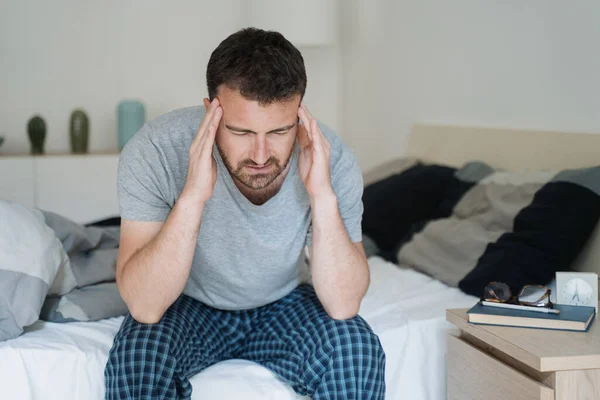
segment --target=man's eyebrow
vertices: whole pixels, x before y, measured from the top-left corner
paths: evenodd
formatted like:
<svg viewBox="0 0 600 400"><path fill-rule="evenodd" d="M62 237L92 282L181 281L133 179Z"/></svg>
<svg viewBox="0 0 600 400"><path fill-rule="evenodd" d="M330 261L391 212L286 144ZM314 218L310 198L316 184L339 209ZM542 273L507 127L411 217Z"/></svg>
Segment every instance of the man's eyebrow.
<svg viewBox="0 0 600 400"><path fill-rule="evenodd" d="M226 124L225 127L230 130L237 132L244 133L257 133L253 131L248 129L241 128ZM294 127L297 123L293 123L293 124L272 130L266 133L272 133L281 132L289 130Z"/></svg>

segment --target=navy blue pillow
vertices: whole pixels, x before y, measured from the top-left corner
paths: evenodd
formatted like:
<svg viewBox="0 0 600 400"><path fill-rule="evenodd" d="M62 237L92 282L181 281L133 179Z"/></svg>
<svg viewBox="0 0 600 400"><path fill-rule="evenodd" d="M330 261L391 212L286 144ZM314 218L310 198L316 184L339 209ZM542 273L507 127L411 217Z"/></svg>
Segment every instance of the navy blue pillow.
<svg viewBox="0 0 600 400"><path fill-rule="evenodd" d="M600 215L600 167L571 173L567 179L556 179L544 185L537 191L531 204L520 211L515 218L513 231L505 233L494 243L489 244L474 269L459 282L459 288L466 293L480 297L483 293L485 286L492 281L499 281L507 283L516 295L525 284L547 284L554 278L557 271L568 270L592 233Z"/></svg>
<svg viewBox="0 0 600 400"><path fill-rule="evenodd" d="M116 216L114 217L109 217L91 222L84 225L87 226L110 227L114 227L122 225L121 224L121 218Z"/></svg>
<svg viewBox="0 0 600 400"><path fill-rule="evenodd" d="M380 255L387 253L392 254L394 249L425 222L435 217L439 212L441 202L445 199L449 189L459 183L455 176L455 168L437 165L418 164L402 172L388 177L365 187L362 198L364 207L362 223L363 234L369 236L381 250Z"/></svg>

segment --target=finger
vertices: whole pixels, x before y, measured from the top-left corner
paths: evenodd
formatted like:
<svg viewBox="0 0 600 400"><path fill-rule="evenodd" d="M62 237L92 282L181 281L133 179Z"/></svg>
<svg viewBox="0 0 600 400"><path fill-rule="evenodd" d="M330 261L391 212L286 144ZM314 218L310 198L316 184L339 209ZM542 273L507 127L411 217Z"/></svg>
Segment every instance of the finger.
<svg viewBox="0 0 600 400"><path fill-rule="evenodd" d="M214 144L216 134L216 130L212 124L208 129L205 135L206 139L204 141L202 146L199 151L199 160L203 160L212 159L212 155Z"/></svg>
<svg viewBox="0 0 600 400"><path fill-rule="evenodd" d="M214 125L217 130L223 113L223 109L219 104L217 99L215 98L216 102L210 106L210 114L207 113L197 134L197 138L195 141L197 147L202 147L206 139L207 133L211 125Z"/></svg>
<svg viewBox="0 0 600 400"><path fill-rule="evenodd" d="M310 124L310 120L308 116L303 108L299 108L298 112L298 116L299 116L305 128L309 138L311 141L313 140L312 135Z"/></svg>
<svg viewBox="0 0 600 400"><path fill-rule="evenodd" d="M214 110L213 115L210 122L210 125L214 125L216 129L214 130L218 129L221 119L223 115L223 110L221 106L217 105Z"/></svg>
<svg viewBox="0 0 600 400"><path fill-rule="evenodd" d="M322 139L324 139L324 137L319 127L318 128L318 123L314 117L310 112L305 104L302 104L302 107L312 125L313 121L315 121L314 127L316 125L316 129L311 126L311 132L312 136L319 134L321 135ZM325 139L320 141L325 142Z"/></svg>
<svg viewBox="0 0 600 400"><path fill-rule="evenodd" d="M206 157L213 153L212 152L217 131L222 114L222 107L217 107L214 112L213 119L208 126L205 134L201 142L200 157Z"/></svg>
<svg viewBox="0 0 600 400"><path fill-rule="evenodd" d="M214 115L214 111L218 108L220 104L218 98L215 97L207 109L204 117L198 129L197 133L196 138L202 137L206 132L206 130L212 119Z"/></svg>
<svg viewBox="0 0 600 400"><path fill-rule="evenodd" d="M328 141L322 133L318 125L318 121L312 115L305 104L302 104L301 107L306 114L313 125L311 127L311 131L313 138L313 141L319 141L325 152L329 155L330 146ZM318 135L318 138L314 138L314 137Z"/></svg>
<svg viewBox="0 0 600 400"><path fill-rule="evenodd" d="M310 139L309 139L307 131L304 124L299 124L298 127L298 134L297 136L299 145L301 149L303 149L311 145Z"/></svg>
<svg viewBox="0 0 600 400"><path fill-rule="evenodd" d="M330 144L328 140L322 132L320 128L316 119L313 119L314 123L314 127L311 132L314 132L315 136L318 136L318 139L326 153L329 154L330 148Z"/></svg>
<svg viewBox="0 0 600 400"><path fill-rule="evenodd" d="M326 137L322 133L318 125L317 121L313 119L313 128L312 130L314 133L313 137L315 138L315 142L314 147L318 147L318 151L314 154L320 159L327 165L330 158L330 152L329 143Z"/></svg>
<svg viewBox="0 0 600 400"><path fill-rule="evenodd" d="M313 146L315 149L315 151L319 153L324 151L323 140L322 135L319 128L316 120L312 118L311 123L311 132L313 132L312 138L313 140Z"/></svg>
<svg viewBox="0 0 600 400"><path fill-rule="evenodd" d="M207 130L211 123L215 115L215 111L220 108L218 98L215 98L208 107L195 136L190 147L190 152L197 155L199 151L200 153L205 139ZM219 118L220 121L220 115Z"/></svg>

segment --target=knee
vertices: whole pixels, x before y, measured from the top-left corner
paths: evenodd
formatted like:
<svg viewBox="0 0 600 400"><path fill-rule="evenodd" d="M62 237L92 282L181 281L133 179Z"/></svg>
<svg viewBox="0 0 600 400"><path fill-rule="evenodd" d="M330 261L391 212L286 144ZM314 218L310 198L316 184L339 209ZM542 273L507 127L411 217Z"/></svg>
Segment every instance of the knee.
<svg viewBox="0 0 600 400"><path fill-rule="evenodd" d="M328 344L336 354L346 357L359 357L364 360L372 360L373 363L383 365L385 362L385 354L378 337L361 317L357 316L347 320L330 320L327 324L326 334Z"/></svg>
<svg viewBox="0 0 600 400"><path fill-rule="evenodd" d="M177 338L173 326L167 323L147 324L141 324L128 315L116 336L104 370L106 399L159 398L173 398L174 389L172 380L177 368L177 359L173 354Z"/></svg>
<svg viewBox="0 0 600 400"><path fill-rule="evenodd" d="M129 315L126 318L121 328L115 337L114 342L109 355L109 362L115 363L126 358L124 355L135 355L136 358L142 358L146 359L159 356L164 357L170 353L172 345L177 339L177 331L172 322L164 320L156 324L147 324L139 323Z"/></svg>

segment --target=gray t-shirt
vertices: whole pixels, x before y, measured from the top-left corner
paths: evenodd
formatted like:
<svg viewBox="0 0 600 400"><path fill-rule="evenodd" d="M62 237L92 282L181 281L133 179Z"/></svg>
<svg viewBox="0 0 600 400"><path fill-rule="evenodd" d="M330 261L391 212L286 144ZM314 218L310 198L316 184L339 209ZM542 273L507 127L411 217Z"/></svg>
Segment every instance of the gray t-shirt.
<svg viewBox="0 0 600 400"><path fill-rule="evenodd" d="M207 202L203 211L191 272L184 293L212 307L229 310L250 309L278 300L292 291L306 277L301 269L304 248L311 245L311 211L309 198L298 171L298 147L296 143L289 171L278 193L262 206L253 205L237 188L215 147L213 152L218 172L212 197ZM127 144L121 153L118 171L118 188L121 217L128 220L149 221L164 221L180 195L186 181L190 146L205 113L205 108L201 106L175 110L146 123ZM361 222L363 210L362 198L363 186L362 174L353 153L332 130L321 124L321 130L331 145L331 181L338 200L339 210L352 243L362 241Z"/></svg>

